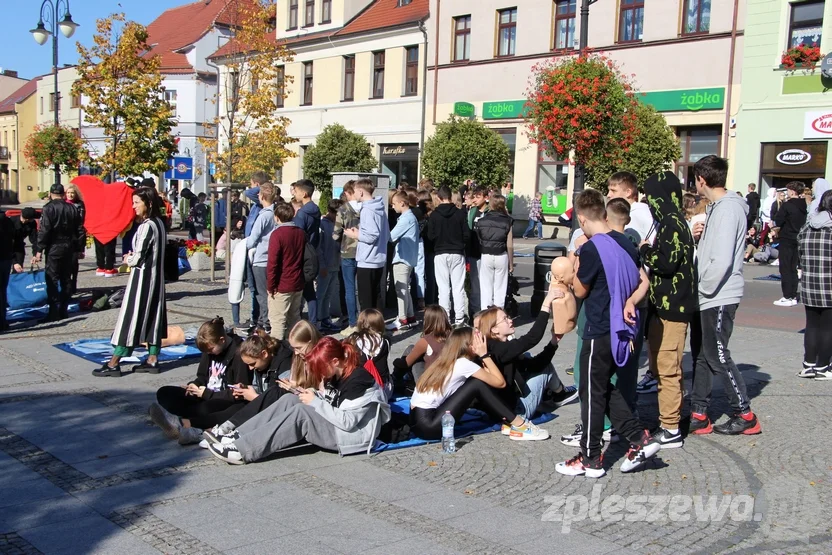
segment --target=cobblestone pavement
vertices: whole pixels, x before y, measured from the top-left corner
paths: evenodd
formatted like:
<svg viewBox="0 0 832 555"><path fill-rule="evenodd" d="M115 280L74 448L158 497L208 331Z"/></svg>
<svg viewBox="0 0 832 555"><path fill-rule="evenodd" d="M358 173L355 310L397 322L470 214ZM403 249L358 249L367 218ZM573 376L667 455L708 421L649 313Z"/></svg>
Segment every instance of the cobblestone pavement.
<svg viewBox="0 0 832 555"><path fill-rule="evenodd" d="M117 311L81 315L51 326L18 325L0 341L0 553L106 552L111 553L557 553L561 552L596 553L816 553L832 551L830 512L832 465L824 427L831 414L832 384L794 378L802 356L802 336L794 332L801 310L769 308L777 284L748 282L748 314L735 331L731 349L742 370L764 431L759 437L691 437L682 449L663 451L642 471L626 476L617 469L626 448L614 443L604 455L609 474L598 481L557 475L553 466L577 452L556 441L517 443L495 433L463 439L455 456L443 456L437 445L345 458L303 446L262 463L233 467L223 465L195 446L185 448L165 440L145 414L159 386L184 383L195 373L195 363L175 364L159 375L126 375L119 379L92 379L92 365L52 347L56 343L86 337L107 337L112 331ZM168 287L169 320L188 329L217 314L228 315L224 285L208 282L205 275L194 273ZM579 419L578 405L569 405L543 426L555 437L571 431ZM106 289L123 285L124 278L96 279L84 264L80 287ZM565 338L555 360L563 378L574 357L574 336ZM656 394L641 397L638 411L646 424L657 424ZM396 336L394 357L416 339L418 330ZM718 388L711 416L718 417L728 409ZM710 502L717 516L705 518Z"/></svg>

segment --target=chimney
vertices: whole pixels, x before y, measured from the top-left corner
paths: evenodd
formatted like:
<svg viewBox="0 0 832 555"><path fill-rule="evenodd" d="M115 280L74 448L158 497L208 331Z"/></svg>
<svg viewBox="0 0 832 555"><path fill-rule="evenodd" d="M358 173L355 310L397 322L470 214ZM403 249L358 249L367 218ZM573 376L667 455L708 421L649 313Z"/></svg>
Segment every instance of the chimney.
<svg viewBox="0 0 832 555"><path fill-rule="evenodd" d="M2 75L14 78L18 78L18 72L14 70L3 69L2 71Z"/></svg>

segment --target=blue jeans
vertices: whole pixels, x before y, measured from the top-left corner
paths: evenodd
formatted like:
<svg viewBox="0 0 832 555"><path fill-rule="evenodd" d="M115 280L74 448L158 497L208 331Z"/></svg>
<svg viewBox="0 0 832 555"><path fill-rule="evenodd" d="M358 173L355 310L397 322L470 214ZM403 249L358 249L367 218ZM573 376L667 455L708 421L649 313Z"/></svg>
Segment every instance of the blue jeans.
<svg viewBox="0 0 832 555"><path fill-rule="evenodd" d="M344 292L348 314L349 326L355 326L357 322L356 275L357 263L355 258L342 258L341 263L341 267L344 283Z"/></svg>
<svg viewBox="0 0 832 555"><path fill-rule="evenodd" d="M561 383L554 366L551 362L546 368L535 374L525 376L526 383L529 389L529 393L524 397L520 398L515 409L516 414L521 415L527 419L532 419L535 415L547 389L558 390Z"/></svg>
<svg viewBox="0 0 832 555"><path fill-rule="evenodd" d="M535 224L537 227L537 234L538 238L543 238L543 225L542 221L535 220L529 219L528 225L525 231L523 232L522 237L525 238L530 231L534 230Z"/></svg>
<svg viewBox="0 0 832 555"><path fill-rule="evenodd" d="M256 323L260 317L260 307L257 298L257 290L251 264L248 260L246 263L246 283L249 288L251 301L252 302L251 323Z"/></svg>
<svg viewBox="0 0 832 555"><path fill-rule="evenodd" d="M317 278L317 306L318 312L317 316L319 322L330 322L332 305L337 304L339 283L339 270L330 270L325 277L319 274ZM312 322L314 325L318 322Z"/></svg>

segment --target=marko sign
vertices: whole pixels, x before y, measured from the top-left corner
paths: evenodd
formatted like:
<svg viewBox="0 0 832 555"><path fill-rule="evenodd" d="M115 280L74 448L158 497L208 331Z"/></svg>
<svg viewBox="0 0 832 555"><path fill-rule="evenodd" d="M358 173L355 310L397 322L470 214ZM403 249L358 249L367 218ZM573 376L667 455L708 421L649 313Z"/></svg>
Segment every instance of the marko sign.
<svg viewBox="0 0 832 555"><path fill-rule="evenodd" d="M791 149L787 149L777 154L776 159L779 163L787 165L800 165L808 163L812 158L810 153L798 148L793 148Z"/></svg>
<svg viewBox="0 0 832 555"><path fill-rule="evenodd" d="M817 138L828 139L832 138L832 111L829 110L825 111L814 111L805 113L803 138L812 138Z"/></svg>

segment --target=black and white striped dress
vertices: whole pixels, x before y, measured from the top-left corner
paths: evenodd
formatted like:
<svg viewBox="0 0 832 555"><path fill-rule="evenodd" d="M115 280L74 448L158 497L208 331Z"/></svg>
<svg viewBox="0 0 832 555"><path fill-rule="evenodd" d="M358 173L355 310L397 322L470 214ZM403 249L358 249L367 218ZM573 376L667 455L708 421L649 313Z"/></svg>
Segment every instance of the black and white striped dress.
<svg viewBox="0 0 832 555"><path fill-rule="evenodd" d="M161 345L162 339L166 337L167 325L165 297L164 261L166 234L163 222L156 218L149 218L139 225L133 238L132 247L133 253L125 260L131 271L111 344L124 347L136 347L144 343L152 345Z"/></svg>

